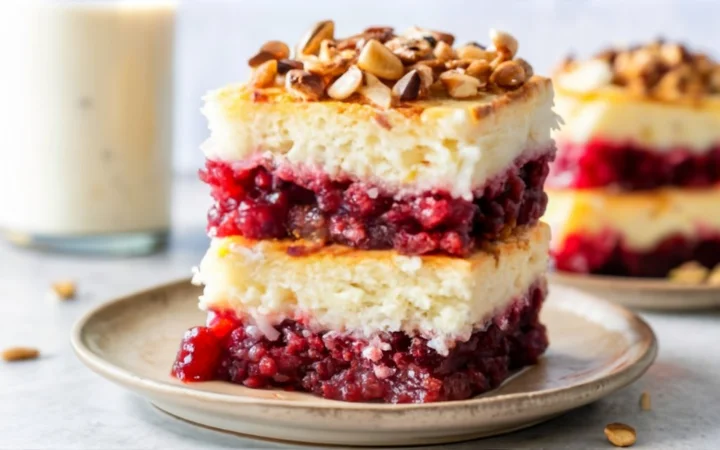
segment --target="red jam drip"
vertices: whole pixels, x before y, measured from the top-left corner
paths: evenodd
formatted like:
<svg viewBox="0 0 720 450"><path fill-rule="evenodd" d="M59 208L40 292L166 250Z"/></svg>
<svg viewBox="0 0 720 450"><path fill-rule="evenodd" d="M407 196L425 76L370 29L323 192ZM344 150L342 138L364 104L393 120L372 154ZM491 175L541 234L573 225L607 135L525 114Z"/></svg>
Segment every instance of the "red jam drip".
<svg viewBox="0 0 720 450"><path fill-rule="evenodd" d="M652 249L641 252L628 248L619 236L608 231L597 235L573 234L566 237L561 247L553 252L555 267L561 271L607 275L641 277L666 277L671 270L688 261L696 261L711 269L720 262L720 234L713 236L706 236L696 239L690 239L680 234L667 237Z"/></svg>
<svg viewBox="0 0 720 450"><path fill-rule="evenodd" d="M716 146L700 155L685 148L677 148L660 152L647 149L631 143L619 143L596 138L581 144L559 141L557 158L553 165L548 181L549 186L557 188L592 188L612 186L625 191L647 190L665 186L690 187L708 187L720 183L720 146Z"/></svg>
<svg viewBox="0 0 720 450"><path fill-rule="evenodd" d="M550 151L531 160L519 161L504 174L480 189L472 201L454 198L448 192L431 192L398 200L361 181L333 181L319 173L301 178L286 170L277 170L262 166L236 168L225 162L209 161L199 177L210 186L215 201L208 214L208 233L214 237L240 235L253 239L300 238L327 244L335 243L362 249L394 249L405 254L442 253L466 257L479 242L498 239L518 226L535 224L545 210L548 200L543 188L554 153Z"/></svg>
<svg viewBox="0 0 720 450"><path fill-rule="evenodd" d="M475 331L467 342L458 342L445 357L429 347L427 339L409 336L400 332L382 333L372 340L372 346L365 340L330 332L319 333L309 330L299 322L287 320L275 327L280 336L274 341L267 339L257 328L233 317L212 313L207 327L195 327L186 332L172 370L173 375L183 381L223 380L253 388L278 388L308 392L330 399L357 402L419 403L466 399L499 386L513 370L536 363L549 344L546 332L538 317L546 293L542 283L538 283L504 312L493 319L485 331Z"/></svg>

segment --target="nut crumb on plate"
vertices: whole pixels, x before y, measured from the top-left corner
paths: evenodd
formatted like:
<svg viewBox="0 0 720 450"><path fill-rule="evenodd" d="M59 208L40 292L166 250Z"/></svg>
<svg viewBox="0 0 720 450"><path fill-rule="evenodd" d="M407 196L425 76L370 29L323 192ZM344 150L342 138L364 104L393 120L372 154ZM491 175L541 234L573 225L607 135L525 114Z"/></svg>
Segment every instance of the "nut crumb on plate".
<svg viewBox="0 0 720 450"><path fill-rule="evenodd" d="M683 264L670 271L669 275L669 281L680 284L697 285L704 283L709 273L708 269L696 261L690 261Z"/></svg>
<svg viewBox="0 0 720 450"><path fill-rule="evenodd" d="M636 432L634 428L628 425L621 423L611 423L605 426L604 432L609 442L618 447L629 447L636 443Z"/></svg>
<svg viewBox="0 0 720 450"><path fill-rule="evenodd" d="M4 361L11 362L29 360L38 358L40 353L38 349L26 347L12 347L5 349L2 353L2 358Z"/></svg>
<svg viewBox="0 0 720 450"><path fill-rule="evenodd" d="M707 278L706 283L711 286L720 286L720 264L717 264L712 270Z"/></svg>

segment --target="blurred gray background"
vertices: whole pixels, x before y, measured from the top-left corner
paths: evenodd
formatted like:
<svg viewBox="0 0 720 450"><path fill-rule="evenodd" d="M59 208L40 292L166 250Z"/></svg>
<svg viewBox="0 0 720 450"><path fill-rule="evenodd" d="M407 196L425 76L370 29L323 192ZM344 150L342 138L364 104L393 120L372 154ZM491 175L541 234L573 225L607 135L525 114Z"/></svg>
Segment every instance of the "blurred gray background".
<svg viewBox="0 0 720 450"><path fill-rule="evenodd" d="M206 122L200 114L201 97L207 90L244 79L248 75L247 59L266 40L277 39L294 43L316 20L333 19L336 23L336 36L353 34L370 25L390 25L399 30L418 25L454 33L459 43L471 40L487 41L487 30L492 27L509 31L519 39L521 56L530 61L539 73L548 73L560 58L572 51L580 55L589 55L609 43L625 43L651 39L658 36L685 41L700 49L709 50L720 47L720 0L467 0L304 0L300 1L284 0L265 1L253 0L188 0L180 3L177 28L175 151L175 168L183 172L192 172L203 163L198 147L207 135Z"/></svg>

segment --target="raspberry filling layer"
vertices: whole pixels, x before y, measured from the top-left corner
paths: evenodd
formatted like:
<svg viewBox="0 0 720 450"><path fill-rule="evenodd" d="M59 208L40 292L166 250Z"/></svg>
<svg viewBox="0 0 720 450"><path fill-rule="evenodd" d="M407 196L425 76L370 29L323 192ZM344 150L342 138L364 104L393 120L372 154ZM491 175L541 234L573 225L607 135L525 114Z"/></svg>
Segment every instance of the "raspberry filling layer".
<svg viewBox="0 0 720 450"><path fill-rule="evenodd" d="M205 170L200 173L201 179L211 186L215 202L208 214L208 233L214 237L240 235L253 239L285 238L304 239L328 244L335 243L362 249L394 249L405 254L445 253L460 256L467 255L480 241L497 239L517 226L534 224L545 211L547 200L543 187L554 152L550 151L533 159L519 161L505 173L478 190L473 201L455 198L446 192L435 192L398 199L374 186L358 181L338 181L321 174L299 177L290 171L274 169L261 165L253 167L235 167L227 162L207 161Z"/></svg>
<svg viewBox="0 0 720 450"><path fill-rule="evenodd" d="M539 282L503 312L492 319L484 330L474 332L466 342L459 342L444 356L429 348L427 339L407 335L401 332L383 333L368 340L332 332L313 332L299 322L287 320L274 328L280 333L277 339L269 340L254 326L227 315L211 313L207 327L195 327L186 332L172 370L174 376L184 381L223 380L253 388L279 388L309 392L326 398L353 402L374 401L393 403L419 403L466 399L497 387L516 369L536 363L549 344L545 328L539 321L539 312L545 296L544 283Z"/></svg>
<svg viewBox="0 0 720 450"><path fill-rule="evenodd" d="M587 142L581 144L558 140L558 155L552 167L548 182L549 186L560 188L589 188L611 186L616 186L626 191L652 189L665 186L696 187L707 187L720 183L720 145L700 154L681 147L670 150L655 151L629 143L621 143L595 138Z"/></svg>
<svg viewBox="0 0 720 450"><path fill-rule="evenodd" d="M554 250L552 254L556 268L561 271L607 275L642 277L665 277L673 269L688 261L696 261L711 269L720 262L720 233L692 239L679 234L667 237L650 250L640 251L628 248L617 234L610 231L595 235L589 235L578 233L567 236L559 249Z"/></svg>

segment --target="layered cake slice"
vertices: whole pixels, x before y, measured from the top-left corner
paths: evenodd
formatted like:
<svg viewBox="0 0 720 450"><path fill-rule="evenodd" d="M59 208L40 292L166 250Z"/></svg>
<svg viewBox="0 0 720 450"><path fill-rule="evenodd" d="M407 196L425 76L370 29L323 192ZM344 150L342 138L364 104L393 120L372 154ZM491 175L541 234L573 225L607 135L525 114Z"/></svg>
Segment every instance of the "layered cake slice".
<svg viewBox="0 0 720 450"><path fill-rule="evenodd" d="M694 260L710 268L720 263L720 66L703 54L692 52L680 45L660 41L624 50L608 50L586 61L566 61L557 72L555 82L558 93L556 110L566 122L556 136L558 151L548 182L551 200L547 217L553 228L552 252L558 269L571 272L652 277L664 277L675 267Z"/></svg>
<svg viewBox="0 0 720 450"><path fill-rule="evenodd" d="M548 203L543 187L555 149L549 133L558 120L552 111L551 81L533 74L530 64L516 57L518 42L507 33L491 32L491 47L473 43L455 48L450 34L415 28L398 35L391 28L375 27L345 39L335 39L332 21L318 23L298 45L292 60L288 46L273 40L248 61L254 69L251 81L209 93L204 109L212 134L203 147L208 162L200 177L211 187L214 203L208 215L208 231L213 241L194 279L205 287L199 305L209 313L207 324L187 331L172 373L182 381L224 380L254 388L276 387L310 392L330 399L402 403L465 399L498 386L512 371L535 363L549 342L538 315L546 292L545 272L548 260L549 228L538 221Z"/></svg>

